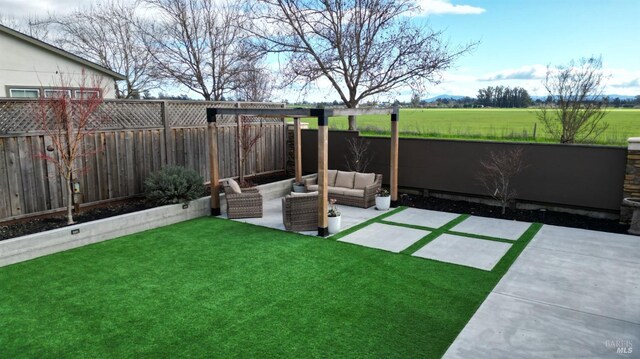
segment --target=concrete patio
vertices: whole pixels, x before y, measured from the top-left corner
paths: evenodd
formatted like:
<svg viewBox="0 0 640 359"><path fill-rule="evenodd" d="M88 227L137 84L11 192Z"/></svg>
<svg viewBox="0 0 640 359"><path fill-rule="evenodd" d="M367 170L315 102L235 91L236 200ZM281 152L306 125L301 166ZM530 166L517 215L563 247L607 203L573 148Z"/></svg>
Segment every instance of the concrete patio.
<svg viewBox="0 0 640 359"><path fill-rule="evenodd" d="M640 240L637 236L624 235L545 225L532 240L475 314L445 354L444 358L541 358L546 357L569 358L640 358Z"/></svg>

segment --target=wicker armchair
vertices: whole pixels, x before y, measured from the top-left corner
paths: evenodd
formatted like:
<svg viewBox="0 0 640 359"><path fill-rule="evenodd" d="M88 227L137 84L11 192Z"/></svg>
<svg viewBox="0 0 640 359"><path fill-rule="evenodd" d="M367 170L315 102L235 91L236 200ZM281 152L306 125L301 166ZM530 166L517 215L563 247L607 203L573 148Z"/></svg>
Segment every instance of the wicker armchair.
<svg viewBox="0 0 640 359"><path fill-rule="evenodd" d="M229 219L246 218L261 218L263 215L263 204L262 197L257 188L244 188L241 193L234 192L229 185L225 182L224 188L225 196L227 203L227 215Z"/></svg>
<svg viewBox="0 0 640 359"><path fill-rule="evenodd" d="M282 198L282 207L283 221L284 225L287 230L296 231L316 230L318 227L318 201L317 192L314 194L292 195L288 195Z"/></svg>

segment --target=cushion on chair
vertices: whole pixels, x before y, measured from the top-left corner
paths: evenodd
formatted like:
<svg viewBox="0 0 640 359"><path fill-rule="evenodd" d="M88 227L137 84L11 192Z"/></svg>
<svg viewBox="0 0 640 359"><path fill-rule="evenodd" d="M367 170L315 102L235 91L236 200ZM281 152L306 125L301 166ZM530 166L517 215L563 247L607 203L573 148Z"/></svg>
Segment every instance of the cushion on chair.
<svg viewBox="0 0 640 359"><path fill-rule="evenodd" d="M312 185L307 185L307 190L310 191L318 191L318 185L316 184Z"/></svg>
<svg viewBox="0 0 640 359"><path fill-rule="evenodd" d="M339 187L328 187L328 193L329 195L334 194L340 194L340 195L344 194L344 192L345 188Z"/></svg>
<svg viewBox="0 0 640 359"><path fill-rule="evenodd" d="M350 189L354 188L354 184L355 172L348 172L338 171L337 176L335 182L335 187L349 188Z"/></svg>
<svg viewBox="0 0 640 359"><path fill-rule="evenodd" d="M316 196L318 195L318 191L313 191L315 192L311 192L303 193L293 192L290 194L292 198L293 197L309 197Z"/></svg>
<svg viewBox="0 0 640 359"><path fill-rule="evenodd" d="M375 173L355 173L354 185L353 188L356 189L363 189L367 186L374 184L375 180Z"/></svg>
<svg viewBox="0 0 640 359"><path fill-rule="evenodd" d="M335 186L336 179L338 171L336 170L328 170L328 186Z"/></svg>
<svg viewBox="0 0 640 359"><path fill-rule="evenodd" d="M241 193L241 189L239 185L235 180L230 178L230 179L227 180L228 185L232 190L234 193L239 194Z"/></svg>
<svg viewBox="0 0 640 359"><path fill-rule="evenodd" d="M364 190L362 189L352 189L342 188L342 193L340 194L354 197L364 197Z"/></svg>
<svg viewBox="0 0 640 359"><path fill-rule="evenodd" d="M315 178L308 178L304 180L305 186L317 185L317 177L313 177Z"/></svg>

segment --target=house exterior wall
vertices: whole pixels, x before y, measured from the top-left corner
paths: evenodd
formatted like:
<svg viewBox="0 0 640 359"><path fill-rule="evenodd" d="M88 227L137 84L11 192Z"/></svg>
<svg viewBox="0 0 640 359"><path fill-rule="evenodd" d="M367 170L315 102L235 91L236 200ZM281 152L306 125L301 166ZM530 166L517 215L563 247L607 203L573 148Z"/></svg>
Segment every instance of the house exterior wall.
<svg viewBox="0 0 640 359"><path fill-rule="evenodd" d="M61 78L60 73L62 73L65 80L71 88L79 87L82 77L82 68L87 75L87 85L92 84L95 75L103 89L103 97L108 99L115 98L115 80L108 75L87 67L55 53L39 47L5 33L0 32L0 48L3 52L0 56L0 97L10 97L9 88L34 88L39 89L51 87L60 87Z"/></svg>

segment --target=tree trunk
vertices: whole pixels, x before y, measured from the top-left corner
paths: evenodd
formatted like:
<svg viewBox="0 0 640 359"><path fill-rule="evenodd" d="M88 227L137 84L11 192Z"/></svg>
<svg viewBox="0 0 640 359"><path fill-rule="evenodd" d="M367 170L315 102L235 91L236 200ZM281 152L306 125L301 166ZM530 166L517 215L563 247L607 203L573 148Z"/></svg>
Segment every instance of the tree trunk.
<svg viewBox="0 0 640 359"><path fill-rule="evenodd" d="M348 120L349 130L350 130L354 131L358 129L357 128L356 116L350 115L349 117L348 115Z"/></svg>
<svg viewBox="0 0 640 359"><path fill-rule="evenodd" d="M348 120L349 130L356 131L357 129L357 121L356 116L348 116ZM358 108L358 103L354 100L350 100L346 105L347 108Z"/></svg>
<svg viewBox="0 0 640 359"><path fill-rule="evenodd" d="M71 224L75 223L73 219L73 189L70 176L65 176L67 177L65 183L66 181L67 193L67 224Z"/></svg>

